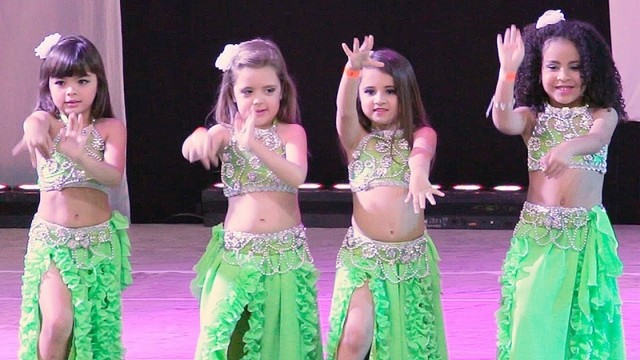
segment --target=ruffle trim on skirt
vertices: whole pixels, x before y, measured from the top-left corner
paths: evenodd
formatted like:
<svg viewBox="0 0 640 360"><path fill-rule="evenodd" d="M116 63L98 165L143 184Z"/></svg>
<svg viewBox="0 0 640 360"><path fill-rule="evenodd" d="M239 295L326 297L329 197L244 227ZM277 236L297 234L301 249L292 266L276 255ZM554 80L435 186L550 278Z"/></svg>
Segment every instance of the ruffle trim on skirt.
<svg viewBox="0 0 640 360"><path fill-rule="evenodd" d="M605 212L601 207L594 207L589 214L589 223L582 231L588 231L588 237L585 248L578 255L577 269L558 269L558 276L563 276L563 272L577 271L570 313L570 321L567 339L566 354L549 354L549 358L582 359L624 359L624 342L622 333L621 302L616 279L622 274L622 264L617 254L617 242L612 228ZM539 246L523 235L529 231L523 226L513 237L503 267L503 274L501 278L502 292L501 306L496 314L498 325L498 359L506 360L511 358L511 345L514 298L517 280L528 275L521 265L528 254L531 246ZM568 249L563 251L570 253L576 251ZM555 245L548 243L547 247Z"/></svg>
<svg viewBox="0 0 640 360"><path fill-rule="evenodd" d="M71 359L124 359L124 351L121 340L121 291L132 282L131 265L129 261L130 245L126 231L128 220L118 212L114 212L110 224L112 231L112 245L114 249L114 259L101 261L91 269L79 269L74 261L71 249L64 247L30 246L30 250L25 257L25 269L22 288L22 311L19 330L20 346L18 359L31 360L37 358L41 322L39 304L39 292L42 275L48 268L51 262L54 262L70 292L73 309L73 323ZM30 239L31 242L38 239Z"/></svg>
<svg viewBox="0 0 640 360"><path fill-rule="evenodd" d="M440 288L437 268L434 259L439 259L432 244L429 250L432 275L422 278L414 278L396 284L357 267L343 267L339 268L332 303L330 322L330 329L327 339L326 352L328 360L335 359L352 295L354 290L367 284L371 292L374 305L374 337L369 359L389 359L393 358L414 359L446 359L447 355L440 299ZM405 334L391 334L391 325L393 321L403 322ZM396 304L389 302L390 291L404 294L404 302ZM398 307L405 319L393 319L391 315Z"/></svg>
<svg viewBox="0 0 640 360"><path fill-rule="evenodd" d="M201 305L201 331L198 342L196 359L227 359L227 353L233 332L245 309L251 314L248 319L249 329L243 336L244 348L243 360L272 359L282 358L282 354L265 354L262 346L266 341L279 343L279 338L291 332L295 333L296 329L283 329L277 334L268 333L263 330L268 316L280 316L294 313L298 327L299 344L292 346L299 354L288 353L286 349L280 349L291 359L303 359L322 360L322 351L320 339L316 283L318 274L312 264L306 264L285 274L264 275L254 266L245 266L241 267L225 263L223 259L224 250L223 243L224 229L219 225L212 228L212 238L203 256L194 268L197 277L192 281L191 289L195 296L202 300ZM267 314L265 310L269 303L268 295L273 292L276 297L280 289L275 288L268 278L280 278L280 282L292 281L295 285L295 293L281 293L280 297L294 297L296 308L278 310L281 314ZM218 277L223 277L229 284L225 294L215 294L211 291ZM220 299L214 302L206 302L205 298L210 296Z"/></svg>

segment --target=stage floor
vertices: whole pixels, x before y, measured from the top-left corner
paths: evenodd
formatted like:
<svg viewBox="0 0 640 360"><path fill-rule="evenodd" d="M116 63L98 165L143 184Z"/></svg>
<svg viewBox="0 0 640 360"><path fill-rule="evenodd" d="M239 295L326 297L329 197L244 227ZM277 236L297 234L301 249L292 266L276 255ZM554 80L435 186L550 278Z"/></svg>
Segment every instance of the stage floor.
<svg viewBox="0 0 640 360"><path fill-rule="evenodd" d="M128 360L192 359L198 330L198 315L197 302L189 294L189 283L193 276L191 269L202 253L210 236L210 229L200 225L133 224L130 230L134 284L124 292L124 339ZM482 360L495 358L495 327L494 314L498 306L499 292L498 278L501 263L509 243L511 230L430 230L442 259L440 265L443 283L443 303L450 360ZM0 359L16 359L17 331L19 315L22 262L26 245L27 229L0 229L0 340ZM619 282L624 303L623 312L628 359L640 359L640 225L617 225L615 229L620 242L619 253L625 265L625 272ZM308 234L311 250L321 274L319 284L319 300L323 338L327 331L327 320L335 271L333 263L346 229L310 228Z"/></svg>

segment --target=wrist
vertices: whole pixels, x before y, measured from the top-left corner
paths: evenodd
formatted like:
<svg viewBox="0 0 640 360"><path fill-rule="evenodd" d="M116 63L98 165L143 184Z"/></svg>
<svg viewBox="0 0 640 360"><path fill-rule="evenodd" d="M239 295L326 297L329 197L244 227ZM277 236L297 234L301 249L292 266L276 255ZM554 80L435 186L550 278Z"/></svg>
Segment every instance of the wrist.
<svg viewBox="0 0 640 360"><path fill-rule="evenodd" d="M359 79L361 74L361 68L359 69L351 67L348 63L345 67L343 72L346 77L348 78L355 79Z"/></svg>
<svg viewBox="0 0 640 360"><path fill-rule="evenodd" d="M516 79L517 71L513 70L509 70L501 69L499 73L499 80L506 82L513 83Z"/></svg>

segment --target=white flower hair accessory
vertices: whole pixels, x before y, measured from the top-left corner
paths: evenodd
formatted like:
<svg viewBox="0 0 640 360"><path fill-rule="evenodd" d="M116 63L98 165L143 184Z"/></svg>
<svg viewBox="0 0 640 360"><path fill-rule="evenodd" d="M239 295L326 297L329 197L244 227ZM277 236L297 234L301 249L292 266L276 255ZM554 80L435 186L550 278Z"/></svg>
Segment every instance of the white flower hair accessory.
<svg viewBox="0 0 640 360"><path fill-rule="evenodd" d="M240 44L227 44L222 52L218 57L215 62L215 67L225 72L231 68L233 60L240 51Z"/></svg>
<svg viewBox="0 0 640 360"><path fill-rule="evenodd" d="M45 37L43 41L34 49L35 55L41 59L45 59L49 53L52 47L58 43L62 36L58 33L54 33Z"/></svg>
<svg viewBox="0 0 640 360"><path fill-rule="evenodd" d="M565 20L564 15L560 10L547 10L543 15L539 17L536 23L536 29L539 29L548 25L552 25Z"/></svg>

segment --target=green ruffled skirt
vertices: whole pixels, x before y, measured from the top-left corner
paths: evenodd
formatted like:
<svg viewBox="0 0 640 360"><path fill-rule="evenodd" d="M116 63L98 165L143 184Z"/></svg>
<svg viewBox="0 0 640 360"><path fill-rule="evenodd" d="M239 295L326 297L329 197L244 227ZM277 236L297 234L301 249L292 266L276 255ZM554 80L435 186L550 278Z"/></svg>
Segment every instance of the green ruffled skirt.
<svg viewBox="0 0 640 360"><path fill-rule="evenodd" d="M212 237L203 256L195 266L196 278L192 281L191 290L200 303L200 329L195 359L225 359L232 358L272 360L286 359L295 360L309 359L318 360L322 359L316 284L318 274L311 262L302 228L298 237L285 238L277 234L244 234L234 242L232 237L225 248L225 231L221 224L212 228ZM231 343L237 329L244 332L239 343ZM231 355L230 349L239 347L241 355ZM240 322L247 320L248 328L241 330ZM252 236L252 241L244 242Z"/></svg>
<svg viewBox="0 0 640 360"><path fill-rule="evenodd" d="M114 211L108 223L107 241L93 243L89 246L72 248L63 244L52 245L60 236L58 230L63 227L48 223L34 217L30 233L29 243L26 255L22 289L22 312L20 320L19 334L20 346L17 358L24 360L33 360L37 358L41 319L39 309L39 289L42 276L53 260L70 292L73 308L73 324L70 359L86 360L91 359L100 359L111 360L124 358L124 351L121 339L121 291L131 283L130 244L126 230L129 224L127 218Z"/></svg>
<svg viewBox="0 0 640 360"><path fill-rule="evenodd" d="M595 359L602 360L623 360L625 355L620 298L616 279L622 274L622 265L617 254L617 241L606 213L600 205L584 211L584 221L570 214L566 217L562 208L544 208L530 203L525 205L536 207L550 214L546 220L526 219L537 215L523 210L523 215L515 231L503 266L501 307L496 314L498 325L498 359L527 360ZM553 224L562 224L564 228L560 229Z"/></svg>
<svg viewBox="0 0 640 360"><path fill-rule="evenodd" d="M354 228L350 228L338 256L338 260L330 318L330 327L326 348L327 359L335 359L352 295L355 289L363 286L367 283L372 295L374 306L374 332L369 359L448 359L441 301L441 282L437 263L440 259L432 240L427 233L407 247L407 243L395 244L376 242L361 235L356 235L361 239L365 238L364 243L349 247L349 239Z"/></svg>

